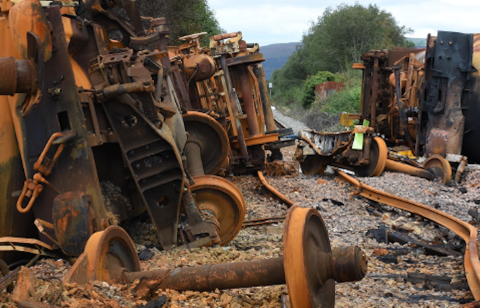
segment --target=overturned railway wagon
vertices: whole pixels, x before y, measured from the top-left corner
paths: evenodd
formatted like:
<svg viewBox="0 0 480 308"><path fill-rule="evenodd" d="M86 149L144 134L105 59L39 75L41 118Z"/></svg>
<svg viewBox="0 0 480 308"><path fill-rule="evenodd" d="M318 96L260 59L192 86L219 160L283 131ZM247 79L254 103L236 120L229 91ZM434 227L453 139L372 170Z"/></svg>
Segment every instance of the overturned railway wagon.
<svg viewBox="0 0 480 308"><path fill-rule="evenodd" d="M197 246L228 243L239 231L245 215L245 205L242 195L234 185L224 179L212 176L195 183L186 171L187 161L184 152L187 136L172 80L167 48L167 29L163 18L150 20L149 28L145 29L134 1L115 1L114 6L124 9L131 22L126 22L115 13L110 3L99 1L53 3L27 0L15 2L1 1L0 36L3 45L0 51L0 143L3 149L0 154L1 169L0 188L0 258L12 261L11 250L53 255L52 250L59 247L66 256L77 256L81 254L89 237L95 232L128 220L148 210L157 231L161 246L165 249L187 244ZM86 8L93 20L89 21L75 15Z"/></svg>
<svg viewBox="0 0 480 308"><path fill-rule="evenodd" d="M400 171L430 179L439 178L448 183L452 175L452 167L458 182L467 162L476 163L480 162L480 152L476 144L480 136L477 119L480 115L480 100L479 95L480 77L480 34L467 34L443 31L439 31L437 37L427 37L427 49L417 49L395 48L391 50L373 50L362 55L363 63L354 64L353 68L363 70L361 109L360 114L347 116L346 119L357 119L361 125L356 125L353 132L325 133L310 131L302 132L296 156L306 173L322 173L328 164L346 167L354 170L359 176L378 176L385 170ZM424 156L430 159L421 166L410 160L410 165L403 165L388 158L386 142L392 146L403 145L415 156ZM345 120L342 124L351 125L351 121Z"/></svg>

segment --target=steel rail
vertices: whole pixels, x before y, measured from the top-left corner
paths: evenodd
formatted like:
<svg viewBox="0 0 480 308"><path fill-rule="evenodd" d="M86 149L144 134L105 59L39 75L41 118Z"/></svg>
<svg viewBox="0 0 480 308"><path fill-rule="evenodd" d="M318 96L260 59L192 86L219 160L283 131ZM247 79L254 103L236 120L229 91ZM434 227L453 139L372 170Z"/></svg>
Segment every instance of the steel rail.
<svg viewBox="0 0 480 308"><path fill-rule="evenodd" d="M404 210L408 211L431 220L449 229L462 238L466 242L466 247L464 260L465 274L471 291L476 301L480 299L480 264L478 250L477 233L477 229L473 226L450 215L435 209L419 203L390 194L367 185L360 182L354 178L339 170L334 171L358 190L354 193L360 195L368 199Z"/></svg>
<svg viewBox="0 0 480 308"><path fill-rule="evenodd" d="M257 174L262 184L263 185L272 193L278 198L286 204L289 209L292 206L296 205L295 203L268 183L262 173L263 172L259 170L258 172L257 170Z"/></svg>
<svg viewBox="0 0 480 308"><path fill-rule="evenodd" d="M286 217L284 216L280 217L273 217L256 219L248 221L244 221L242 228L243 228L260 225L270 224L275 223L279 223L285 221Z"/></svg>
<svg viewBox="0 0 480 308"><path fill-rule="evenodd" d="M278 119L274 118L274 121L277 127L280 127L278 128L282 129L286 128L286 125L280 122Z"/></svg>

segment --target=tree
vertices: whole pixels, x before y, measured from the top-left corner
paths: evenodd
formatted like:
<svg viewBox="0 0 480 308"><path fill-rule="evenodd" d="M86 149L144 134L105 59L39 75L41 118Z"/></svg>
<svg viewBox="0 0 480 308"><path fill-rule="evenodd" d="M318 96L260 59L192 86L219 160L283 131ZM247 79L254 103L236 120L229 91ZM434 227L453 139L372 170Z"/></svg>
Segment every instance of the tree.
<svg viewBox="0 0 480 308"><path fill-rule="evenodd" d="M348 71L352 63L359 62L362 54L373 49L387 49L394 46L413 47L413 43L406 40L405 35L413 31L409 28L398 25L394 17L389 13L372 4L366 7L357 3L353 5L341 4L334 9L330 7L326 9L316 22L312 22L310 27L303 35L301 44L297 45L297 50L290 56L286 64L279 70L274 71L272 79L275 95L281 96L293 87L299 87L308 76L313 75L320 71L329 71L333 73Z"/></svg>
<svg viewBox="0 0 480 308"><path fill-rule="evenodd" d="M327 8L324 12L303 36L301 51L303 64L310 74L323 70L334 72L344 71L355 62L359 62L362 54L372 49L386 49L396 46L411 47L411 43L405 38L405 34L412 33L411 29L404 26L399 26L392 15L374 5L364 7L356 2L353 6L342 4L335 9Z"/></svg>
<svg viewBox="0 0 480 308"><path fill-rule="evenodd" d="M202 32L208 33L202 40L202 45L208 47L209 37L213 35L225 32L220 26L218 21L215 16L215 12L208 7L207 0L138 0L139 9L143 16L158 17L165 17L170 31L170 45L179 45L185 43L177 39L187 35Z"/></svg>

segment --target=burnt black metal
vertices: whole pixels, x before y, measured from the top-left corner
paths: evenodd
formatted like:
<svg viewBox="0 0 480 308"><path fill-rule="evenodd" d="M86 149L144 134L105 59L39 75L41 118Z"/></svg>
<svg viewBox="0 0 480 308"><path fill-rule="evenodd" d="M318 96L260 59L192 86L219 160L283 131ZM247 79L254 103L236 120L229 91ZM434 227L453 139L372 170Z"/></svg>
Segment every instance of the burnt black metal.
<svg viewBox="0 0 480 308"><path fill-rule="evenodd" d="M426 60L425 67L425 81L422 88L421 103L420 102L421 118L420 124L417 130L417 141L416 152L420 152L422 148L425 144L431 129L435 128L444 130L449 132L449 138L447 142L446 149L448 153L456 154L460 154L462 149L464 126L464 118L462 110L462 96L465 85L470 78L470 74L474 71L471 66L473 53L473 35L453 32L439 31L434 44L427 44Z"/></svg>
<svg viewBox="0 0 480 308"><path fill-rule="evenodd" d="M180 163L175 154L173 147L167 143L156 127L131 103L136 101L126 94L116 101L112 100L102 103L113 129L117 135L134 181L141 194L143 203L147 206L151 217L155 225L163 248L168 249L174 246L176 242L178 217L178 212L183 184L183 176Z"/></svg>
<svg viewBox="0 0 480 308"><path fill-rule="evenodd" d="M90 214L89 203L88 199L84 192L78 191L73 192L68 192L60 194L54 199L53 208L53 219L55 230L55 236L58 243L63 252L69 256L77 256L82 253L87 242L93 231L93 226L91 225L92 215Z"/></svg>
<svg viewBox="0 0 480 308"><path fill-rule="evenodd" d="M76 138L67 143L64 150L58 159L48 180L51 184L62 192L74 191L79 190L88 192L92 202L103 205L103 201L92 153L84 126L84 119L70 62L61 15L58 7L45 8L51 28L53 49L51 58L45 64L45 75L41 92L46 93L36 107L32 109L30 114L21 121L23 133L23 150L21 154L26 164L27 177L32 178L34 173L33 165L44 148L51 135L56 132L71 130L76 133ZM53 189L45 188L36 201L33 210L35 217L52 223L52 211L53 201L57 194ZM48 90L55 82L61 80L56 86L62 90L57 99L48 94ZM101 217L106 217L105 211L99 206L94 216L98 219L94 222L99 230ZM49 239L39 234L41 240L51 243Z"/></svg>

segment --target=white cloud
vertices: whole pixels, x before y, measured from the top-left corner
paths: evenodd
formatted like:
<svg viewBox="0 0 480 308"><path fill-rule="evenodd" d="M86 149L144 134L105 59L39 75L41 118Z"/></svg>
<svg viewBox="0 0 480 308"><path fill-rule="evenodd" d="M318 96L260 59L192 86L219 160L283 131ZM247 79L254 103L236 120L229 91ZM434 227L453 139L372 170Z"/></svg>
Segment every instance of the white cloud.
<svg viewBox="0 0 480 308"><path fill-rule="evenodd" d="M275 43L296 42L300 41L304 32L309 28L311 21L316 21L327 6L335 7L342 3L354 4L355 0L314 1L258 0L247 0L236 2L231 1L209 0L210 7L215 11L221 26L229 32L242 31L244 38L247 42L254 42L264 45ZM405 0L401 2L395 2L388 0L376 0L377 6L391 13L400 25L404 25L413 29L414 33L407 36L425 38L430 33L434 36L438 30L453 31L471 33L480 32L476 22L478 13L480 9L480 0ZM361 4L366 6L372 1L366 0L359 0Z"/></svg>

